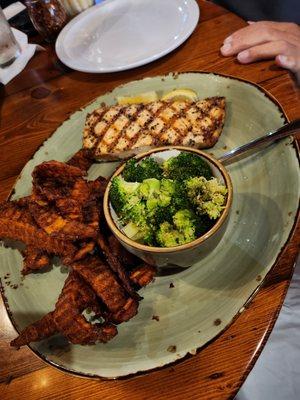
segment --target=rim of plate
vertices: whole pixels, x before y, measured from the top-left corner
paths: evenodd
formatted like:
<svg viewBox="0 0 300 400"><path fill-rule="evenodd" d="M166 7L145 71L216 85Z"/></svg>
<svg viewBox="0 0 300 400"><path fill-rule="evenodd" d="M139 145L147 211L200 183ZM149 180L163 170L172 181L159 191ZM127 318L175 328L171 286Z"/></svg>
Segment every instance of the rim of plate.
<svg viewBox="0 0 300 400"><path fill-rule="evenodd" d="M101 68L90 68L74 66L72 63L73 59L69 57L64 48L64 41L67 35L76 23L92 13L96 9L104 7L108 4L113 2L116 0L105 0L105 1L91 7L74 17L62 30L58 36L55 45L55 50L60 61L70 68L81 72L90 73L107 73L123 71L145 65L154 61L170 53L186 41L194 31L200 18L200 9L196 0L182 0L188 8L190 21L190 25L181 37L164 50L138 61L125 65L117 67Z"/></svg>
<svg viewBox="0 0 300 400"><path fill-rule="evenodd" d="M30 350L46 364L51 366L65 373L82 378L97 380L125 380L142 377L149 374L180 363L195 356L188 352L181 358L167 364L147 370L138 371L134 373L123 376L109 377L105 377L96 374L80 372L57 363L51 360L30 345L26 345ZM245 306L249 303L261 288L280 258L284 250L294 233L300 212L300 203L294 218L293 225L286 241L280 249L275 261L266 275L259 284L246 301L240 312L238 312L226 326L213 338L203 345L197 348L197 355L200 350L205 348L223 334L234 321L238 318L240 314L246 310ZM210 74L243 82L252 86L262 92L265 96L271 100L281 113L286 121L290 122L288 117L279 101L268 91L258 84L251 81L228 74L217 73L209 71L201 71L189 70L191 71L177 72L175 74L183 74L196 73L210 75ZM11 323L18 334L20 333L9 306L4 290L4 286L0 278L0 293L7 312L8 317ZM249 370L251 370L263 348L262 345L249 363ZM263 339L262 344L264 346L276 321L276 319L270 323L270 328ZM293 145L299 164L300 162L300 153L298 143L294 139ZM46 143L49 138L47 138L34 153L29 161L34 158L37 151ZM7 198L8 201L14 192L14 185ZM22 174L24 167L14 183L16 183ZM79 110L92 103L95 99L83 106ZM123 86L123 84L117 86L108 92ZM157 75L163 78L169 74ZM282 304L276 312L278 316ZM286 294L288 287L287 285L284 295ZM58 127L50 136L54 134ZM66 121L65 119L61 125ZM141 80L146 78L141 78Z"/></svg>
<svg viewBox="0 0 300 400"><path fill-rule="evenodd" d="M110 178L103 199L103 204L104 214L109 227L118 238L129 246L148 253L155 253L162 254L171 252L175 253L193 248L204 242L211 237L218 231L225 221L229 213L232 204L233 190L231 178L225 167L216 158L205 152L198 149L186 147L187 146L173 146L163 146L144 152L133 157L137 160L141 160L153 154L171 150L177 150L181 152L187 152L196 154L204 158L216 167L221 174L225 182L225 185L228 191L224 210L211 229L196 239L188 243L182 245L170 247L154 247L142 244L135 241L126 236L117 226L111 214L110 205L109 194L113 178L123 173L126 163L122 163Z"/></svg>

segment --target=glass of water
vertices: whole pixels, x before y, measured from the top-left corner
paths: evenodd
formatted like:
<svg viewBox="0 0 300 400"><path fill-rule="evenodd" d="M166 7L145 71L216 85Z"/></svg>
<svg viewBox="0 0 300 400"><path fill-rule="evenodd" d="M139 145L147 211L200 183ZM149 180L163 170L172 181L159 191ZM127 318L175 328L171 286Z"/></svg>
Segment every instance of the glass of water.
<svg viewBox="0 0 300 400"><path fill-rule="evenodd" d="M18 56L21 50L16 40L10 27L8 22L5 17L1 7L0 8L0 67L4 68L11 64Z"/></svg>

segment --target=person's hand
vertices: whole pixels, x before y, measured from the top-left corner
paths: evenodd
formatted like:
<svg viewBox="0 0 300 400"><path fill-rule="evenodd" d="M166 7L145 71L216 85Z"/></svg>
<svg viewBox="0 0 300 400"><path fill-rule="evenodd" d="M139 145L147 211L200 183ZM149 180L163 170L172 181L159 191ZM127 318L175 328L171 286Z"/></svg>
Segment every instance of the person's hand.
<svg viewBox="0 0 300 400"><path fill-rule="evenodd" d="M264 21L259 22L248 22L248 26L237 31L225 39L221 51L222 55L227 56L237 55L238 62L245 64L251 63L259 60L275 58L276 63L280 66L288 69L296 74L296 78L300 83L300 28L297 24L291 23Z"/></svg>

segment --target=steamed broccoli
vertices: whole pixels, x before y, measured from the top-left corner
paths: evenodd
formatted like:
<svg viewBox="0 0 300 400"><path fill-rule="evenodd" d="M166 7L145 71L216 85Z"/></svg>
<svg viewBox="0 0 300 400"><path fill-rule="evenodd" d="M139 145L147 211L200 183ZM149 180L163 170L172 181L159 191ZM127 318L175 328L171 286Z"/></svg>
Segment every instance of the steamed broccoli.
<svg viewBox="0 0 300 400"><path fill-rule="evenodd" d="M187 210L179 210L173 217L173 224L166 221L161 224L160 225L156 233L156 239L159 245L163 247L171 247L180 245L191 242L196 239L195 230L196 232L196 222L191 211Z"/></svg>
<svg viewBox="0 0 300 400"><path fill-rule="evenodd" d="M152 213L159 207L165 207L169 205L171 201L172 196L175 191L175 186L174 182L166 179L158 180L154 178L150 178L143 181L140 185L138 190L140 197L146 201L147 207L149 212Z"/></svg>
<svg viewBox="0 0 300 400"><path fill-rule="evenodd" d="M186 152L174 157L163 163L162 167L152 158L147 158L139 162L134 159L128 161L123 172L123 177L115 177L112 181L110 192L111 204L117 213L125 235L134 240L150 246L173 247L191 242L209 230L215 224L214 220L220 216L225 204L227 191L226 187L213 178L210 166L199 156Z"/></svg>
<svg viewBox="0 0 300 400"><path fill-rule="evenodd" d="M171 200L174 196L176 192L176 183L173 181L169 179L164 179L164 177L161 181L160 205L164 207L170 204Z"/></svg>
<svg viewBox="0 0 300 400"><path fill-rule="evenodd" d="M123 176L126 181L131 182L142 182L146 179L152 178L161 179L163 171L160 165L152 158L150 157L145 159L140 162L134 158L127 161L125 167L123 171Z"/></svg>
<svg viewBox="0 0 300 400"><path fill-rule="evenodd" d="M184 235L174 228L173 225L168 222L163 222L160 226L158 230L156 232L156 239L159 246L164 247L172 247L187 243L184 241Z"/></svg>
<svg viewBox="0 0 300 400"><path fill-rule="evenodd" d="M210 179L213 176L211 168L205 160L199 156L195 154L187 152L182 152L177 156L169 159L163 163L164 176L170 179L181 181L194 177L204 176L206 179Z"/></svg>
<svg viewBox="0 0 300 400"><path fill-rule="evenodd" d="M175 182L175 188L171 203L171 208L174 215L177 211L184 209L188 209L192 208L192 205L187 194L186 186L182 183L184 182L176 181Z"/></svg>
<svg viewBox="0 0 300 400"><path fill-rule="evenodd" d="M127 224L123 229L124 233L130 238L136 241L149 245L153 245L153 240L154 236L152 227L148 219L147 211L145 203L139 200L136 204L132 205L130 204L126 204L123 209L120 219L121 222Z"/></svg>
<svg viewBox="0 0 300 400"><path fill-rule="evenodd" d="M185 205L183 193L178 190L177 182L163 178L160 182L160 188L158 192L153 192L152 195L146 201L149 219L154 226L158 227L161 223L166 221L172 223L173 221L173 216L179 209L186 208L182 206Z"/></svg>
<svg viewBox="0 0 300 400"><path fill-rule="evenodd" d="M153 230L147 225L139 226L132 222L129 222L123 229L124 234L131 239L138 242L148 245L152 246L155 245L155 241L154 234Z"/></svg>
<svg viewBox="0 0 300 400"><path fill-rule="evenodd" d="M156 197L159 194L161 185L161 181L155 178L148 178L150 179L146 179L140 184L139 189L139 194L141 198L148 199L152 197Z"/></svg>
<svg viewBox="0 0 300 400"><path fill-rule="evenodd" d="M189 179L185 183L189 199L196 208L200 215L207 214L210 219L217 219L220 215L225 206L227 190L225 186L218 182L217 178L212 178L208 180L203 177L194 177Z"/></svg>
<svg viewBox="0 0 300 400"><path fill-rule="evenodd" d="M189 209L185 209L177 212L173 217L174 226L181 232L183 233L185 238L189 241L194 240L195 238L196 225L196 221L192 211L188 210Z"/></svg>
<svg viewBox="0 0 300 400"><path fill-rule="evenodd" d="M141 226L147 223L147 211L144 202L141 202L139 198L137 198L136 204L132 204L131 202L126 203L122 210L120 214L120 219L122 223L127 223L131 221L135 223L139 226Z"/></svg>
<svg viewBox="0 0 300 400"><path fill-rule="evenodd" d="M110 197L111 203L115 211L119 213L128 202L134 203L138 201L138 197L136 196L136 192L140 184L135 182L126 182L123 178L118 176L118 177L113 178L110 190Z"/></svg>
<svg viewBox="0 0 300 400"><path fill-rule="evenodd" d="M173 222L173 215L174 215L172 210L170 206L165 207L159 206L155 208L155 209L152 213L151 218L151 222L153 226L157 228L158 227L164 222L174 223Z"/></svg>

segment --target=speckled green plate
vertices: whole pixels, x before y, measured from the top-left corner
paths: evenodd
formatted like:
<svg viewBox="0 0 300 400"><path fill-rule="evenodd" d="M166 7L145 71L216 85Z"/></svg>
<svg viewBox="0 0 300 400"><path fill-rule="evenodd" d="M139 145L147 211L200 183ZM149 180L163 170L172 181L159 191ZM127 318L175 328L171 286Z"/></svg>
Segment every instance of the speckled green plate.
<svg viewBox="0 0 300 400"><path fill-rule="evenodd" d="M140 294L145 298L140 304L138 315L129 322L119 326L119 335L109 343L85 347L67 344L60 336L30 345L34 352L49 363L66 371L89 377L117 378L151 370L179 360L189 353L193 354L222 331L242 309L271 268L289 236L297 211L299 196L299 168L296 150L287 139L255 155L229 166L228 170L233 181L234 199L228 227L224 237L212 253L192 267L174 275L159 277ZM47 140L25 167L15 187L15 198L29 194L31 189L31 173L34 166L45 160L55 159L66 161L81 145L81 134L86 114L102 102L113 104L117 95L130 95L155 89L162 93L178 87L193 88L202 97L221 95L227 98L227 113L225 127L219 142L210 152L217 157L227 150L244 143L282 125L284 118L282 111L276 102L257 87L236 79L205 73L182 73L184 74L143 79L126 84L105 95L75 114L58 128L51 138ZM58 264L48 272L31 274L22 282L20 273L22 258L16 249L2 247L0 251L1 275L4 295L14 325L19 330L53 309L66 277L66 270ZM95 177L101 174L109 177L117 163L97 164L91 168L90 175ZM4 276L10 274L10 287ZM151 317L155 315L159 317L159 322ZM11 285L19 285L16 290Z"/></svg>

